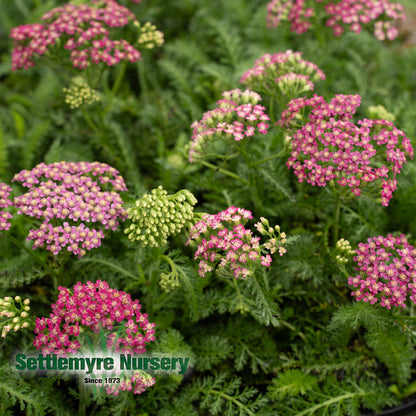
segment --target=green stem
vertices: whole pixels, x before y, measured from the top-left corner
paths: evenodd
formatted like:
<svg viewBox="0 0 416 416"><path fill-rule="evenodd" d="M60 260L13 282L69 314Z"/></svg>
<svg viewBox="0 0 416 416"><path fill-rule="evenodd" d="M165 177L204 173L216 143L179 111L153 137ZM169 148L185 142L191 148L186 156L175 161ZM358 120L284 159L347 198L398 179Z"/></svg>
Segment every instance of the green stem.
<svg viewBox="0 0 416 416"><path fill-rule="evenodd" d="M85 383L83 381L83 377L79 377L79 407L78 414L81 416L85 416L86 414L86 403L87 395Z"/></svg>
<svg viewBox="0 0 416 416"><path fill-rule="evenodd" d="M275 154L260 160L261 161L258 161L253 164L252 163L252 167L254 167L266 162L274 159L277 158L284 156L286 153L286 151L287 150L283 149L281 151Z"/></svg>
<svg viewBox="0 0 416 416"><path fill-rule="evenodd" d="M119 66L120 68L118 72L117 77L114 83L110 93L109 97L107 97L107 104L102 113L103 116L105 116L109 110L113 99L120 86L125 74L127 66L127 62L121 62L123 63Z"/></svg>
<svg viewBox="0 0 416 416"><path fill-rule="evenodd" d="M280 322L285 326L291 330L297 333L295 334L300 337L306 344L307 342L307 340L305 336L301 331L297 331L295 327L286 321L285 321L281 319L280 318Z"/></svg>
<svg viewBox="0 0 416 416"><path fill-rule="evenodd" d="M18 240L11 235L9 234L5 236L11 241L18 247L24 250L25 251L40 264L46 269L53 273L56 277L56 271L50 267L49 266L44 260L33 253L33 250L29 249L25 246Z"/></svg>
<svg viewBox="0 0 416 416"><path fill-rule="evenodd" d="M173 261L169 256L165 255L161 254L163 255L160 255L160 258L166 261L169 265L173 273L177 273L176 271L176 267L174 262Z"/></svg>
<svg viewBox="0 0 416 416"><path fill-rule="evenodd" d="M339 238L339 224L341 205L341 200L339 195L337 193L336 196L336 202L334 216L334 222L333 227L334 235L333 233L334 239L333 245L334 244L335 245Z"/></svg>
<svg viewBox="0 0 416 416"><path fill-rule="evenodd" d="M240 181L245 184L245 185L250 186L249 182L236 174L227 170L217 167L217 166L205 161L200 161L200 163L204 166L208 167L216 171L219 171L224 174L235 179Z"/></svg>

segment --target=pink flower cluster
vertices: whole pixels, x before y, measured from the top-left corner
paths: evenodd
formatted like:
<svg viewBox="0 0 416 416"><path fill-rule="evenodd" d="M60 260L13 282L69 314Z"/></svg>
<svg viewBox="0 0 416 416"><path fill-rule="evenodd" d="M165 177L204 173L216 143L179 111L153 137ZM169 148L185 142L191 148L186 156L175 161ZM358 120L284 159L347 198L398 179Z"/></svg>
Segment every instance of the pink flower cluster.
<svg viewBox="0 0 416 416"><path fill-rule="evenodd" d="M223 276L229 276L231 275L235 278L246 278L252 275L259 265L267 267L271 265L272 259L269 254L262 255L262 250L266 249L265 245L260 246L260 237L254 237L252 231L244 227L244 223L253 216L250 211L232 206L221 212L215 215L206 214L202 216L202 220L198 222L191 228L187 245L195 239L198 244L194 259L200 259L199 264L199 275L206 278L206 274L213 271L217 268L216 272ZM268 249L271 252L275 250L276 240Z"/></svg>
<svg viewBox="0 0 416 416"><path fill-rule="evenodd" d="M193 130L192 140L189 159L191 163L203 155L205 146L209 143L213 143L215 139L240 141L245 138L253 136L257 131L263 134L267 133L268 125L266 122L269 118L265 112L265 107L257 104L262 99L257 93L247 90L243 92L239 89L227 91L222 94L223 98L216 103L218 107L205 113L202 120L194 122L191 126Z"/></svg>
<svg viewBox="0 0 416 416"><path fill-rule="evenodd" d="M74 287L72 292L64 287L59 287L59 294L57 302L51 305L52 311L49 318L37 318L34 332L36 336L34 343L37 349L42 349L43 353L49 354L53 353L63 355L77 352L82 346L78 338L83 332L88 331L98 334L102 331L113 331L107 337L107 348L115 352L138 354L144 353L146 344L154 340L154 323L149 323L147 314L140 312L141 306L138 300L132 300L130 294L110 288L107 282L98 280L94 283L89 281L85 284L78 282Z"/></svg>
<svg viewBox="0 0 416 416"><path fill-rule="evenodd" d="M58 162L49 165L42 163L30 171L24 170L14 176L13 181L21 182L25 187L30 188L28 192L14 199L14 204L20 214L25 214L32 217L43 219L43 224L37 229L32 229L28 236L28 240L34 240L33 249L46 245L48 250L56 255L65 247L75 255L83 256L88 250L99 246L104 235L103 231L87 228L84 223L99 223L106 229L116 230L120 220L125 221L128 212L122 207L123 202L118 192L127 190L123 178L119 175L117 170L104 163L94 162ZM101 188L110 187L110 191Z"/></svg>
<svg viewBox="0 0 416 416"><path fill-rule="evenodd" d="M324 73L314 64L301 58L303 53L288 51L275 54L266 54L256 61L254 66L245 72L240 80L241 83L253 90L266 93L270 95L293 94L309 91L314 89L314 82L325 79Z"/></svg>
<svg viewBox="0 0 416 416"><path fill-rule="evenodd" d="M315 96L311 99L300 99L296 100L299 110L305 105L313 106L308 122L294 133L292 141L292 151L287 163L288 168L293 169L300 183L305 180L313 186L326 186L329 182L334 181L342 187L348 187L353 195L357 196L361 194L362 189L373 183L376 191L381 190L381 205L387 206L397 185L396 174L400 173L403 166L407 162L406 157L413 158L413 149L409 139L389 121L383 120L366 120L358 121L358 126L349 121L360 101L360 96L349 96L337 95L328 105L322 97ZM289 113L281 121L281 125L286 123L294 117L294 103L291 103Z"/></svg>
<svg viewBox="0 0 416 416"><path fill-rule="evenodd" d="M403 12L403 7L398 3L392 3L388 0L340 0L337 2L318 0L313 0L310 3L305 0L272 0L268 5L267 23L269 27L275 27L283 20L288 20L291 24L291 31L301 34L307 31L312 25L311 17L315 16L319 16L323 11L326 15L326 26L332 27L334 36L340 36L346 27L357 34L362 30L362 26L374 21L374 33L377 39L382 40L388 39L392 40L396 38L398 34L397 28L393 25L393 21L398 20L405 20L405 16ZM317 8L323 8L322 12ZM313 7L306 7L307 4ZM322 7L318 3L323 3Z"/></svg>
<svg viewBox="0 0 416 416"><path fill-rule="evenodd" d="M125 7L112 0L91 0L92 5L82 4L75 5L69 4L55 8L43 15L43 24L36 23L20 26L12 29L10 37L14 39L14 48L12 54L12 71L21 68L27 69L35 65L34 59L47 53L53 45L64 44L64 49L70 51L70 59L74 68L84 69L92 63L96 64L103 62L109 66L114 65L124 59L135 63L140 57L140 52L124 39L112 40L110 36L110 29L116 27L123 27L135 20L135 16Z"/></svg>
<svg viewBox="0 0 416 416"><path fill-rule="evenodd" d="M108 395L112 394L116 396L118 395L120 391L133 391L134 394L140 394L144 392L147 387L154 385L156 381L153 377L148 376L143 372L135 372L131 378L125 378L121 380L119 384L113 384L115 383L104 385L106 387L106 391Z"/></svg>
<svg viewBox="0 0 416 416"><path fill-rule="evenodd" d="M7 208L9 206L13 204L11 200L8 197L12 190L12 188L8 185L4 183L0 183L0 208ZM3 230L7 230L10 228L11 224L9 220L13 217L12 216L9 212L4 211L0 209L0 231Z"/></svg>
<svg viewBox="0 0 416 416"><path fill-rule="evenodd" d="M380 236L367 239L368 243L360 243L354 258L358 265L356 269L360 274L354 277L349 277L348 284L358 289L350 293L358 301L368 302L372 304L379 303L390 310L392 306L399 306L404 307L409 293L412 301L416 304L416 250L413 246L409 244L405 236L395 237L389 235L386 237Z"/></svg>

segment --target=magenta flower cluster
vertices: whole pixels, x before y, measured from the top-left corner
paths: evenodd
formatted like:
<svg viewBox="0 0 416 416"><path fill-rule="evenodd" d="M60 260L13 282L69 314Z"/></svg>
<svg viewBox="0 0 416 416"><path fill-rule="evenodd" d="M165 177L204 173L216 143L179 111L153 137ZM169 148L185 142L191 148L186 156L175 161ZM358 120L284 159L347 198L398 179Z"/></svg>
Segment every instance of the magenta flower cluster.
<svg viewBox="0 0 416 416"><path fill-rule="evenodd" d="M102 331L113 332L107 336L107 347L110 351L135 354L144 353L146 344L154 340L154 328L155 324L148 321L148 315L141 312L141 305L138 300L133 300L129 294L110 288L107 282L98 280L94 283L89 281L85 284L78 282L74 287L72 292L64 287L59 287L59 294L57 302L51 305L52 311L49 318L37 318L34 332L36 336L33 344L44 353L51 354L51 353L63 355L76 352L83 346L79 340L79 336L84 332L88 331L98 334Z"/></svg>
<svg viewBox="0 0 416 416"><path fill-rule="evenodd" d="M14 204L19 213L44 220L39 228L30 230L27 240L34 240L33 249L46 245L46 248L56 255L65 247L74 254L80 256L85 255L86 251L99 246L104 235L103 230L86 227L84 223L94 223L101 224L106 229L116 230L120 220L125 221L128 212L122 207L123 202L118 192L127 190L123 178L119 175L117 170L104 163L94 162L58 162L49 165L42 163L30 171L24 170L14 176L13 181L21 182L29 191L15 198ZM112 190L102 190L108 187Z"/></svg>
<svg viewBox="0 0 416 416"><path fill-rule="evenodd" d="M398 3L392 3L388 0L338 0L338 2L318 0L307 1L305 0L272 0L268 5L267 23L269 27L276 27L281 21L288 20L291 25L291 31L301 34L309 30L313 23L312 18L324 14L326 26L331 27L335 36L340 36L347 27L355 33L359 33L364 25L374 22L374 34L378 40L383 40L387 39L392 40L398 36L398 31L392 22L405 19L402 6Z"/></svg>
<svg viewBox="0 0 416 416"><path fill-rule="evenodd" d="M11 225L10 220L12 218L12 214L8 212L2 210L1 208L7 208L7 207L12 205L12 202L8 197L12 190L12 188L8 185L4 183L0 183L0 231L3 230L7 230L9 229Z"/></svg>
<svg viewBox="0 0 416 416"><path fill-rule="evenodd" d="M260 265L270 267L272 260L270 254L262 255L262 251L274 252L278 243L276 239L267 245L260 245L260 237L255 237L251 230L245 228L244 224L253 217L250 211L232 206L214 215L206 214L191 228L187 244L197 242L197 247L194 259L199 259L199 273L200 277L206 277L207 273L215 271L220 275L225 277L230 276L237 278L249 278Z"/></svg>
<svg viewBox="0 0 416 416"><path fill-rule="evenodd" d="M411 300L416 304L416 249L408 243L406 238L403 234L399 237L393 237L391 234L386 237L381 236L369 238L367 243L360 243L356 251L356 255L353 259L357 262L358 267L355 269L360 273L354 277L350 276L347 283L357 289L350 294L358 301L368 302L372 304L379 303L390 310L392 306L399 306L404 307L409 294Z"/></svg>
<svg viewBox="0 0 416 416"><path fill-rule="evenodd" d="M239 88L234 90L227 91L222 94L223 98L216 103L218 107L205 113L202 120L194 122L191 126L193 131L189 160L192 163L205 152L205 148L208 144L216 141L214 139L239 141L252 136L257 132L267 134L269 116L265 112L265 107L257 103L262 99L257 93L249 90L241 91Z"/></svg>
<svg viewBox="0 0 416 416"><path fill-rule="evenodd" d="M110 66L114 65L123 60L134 62L140 59L140 52L124 39L113 40L110 35L110 29L123 27L136 20L135 16L125 7L112 0L91 0L92 5L82 4L68 4L55 8L43 15L43 24L36 23L24 25L12 29L10 37L14 39L14 48L12 54L12 71L21 68L27 69L35 65L35 59L49 52L57 54L50 48L54 45L63 45L65 50L70 51L70 59L74 68L84 69L92 63L97 64L102 62Z"/></svg>
<svg viewBox="0 0 416 416"><path fill-rule="evenodd" d="M240 80L240 82L252 90L266 93L270 95L279 95L283 94L293 96L302 92L311 91L314 89L314 82L326 79L324 74L314 63L301 59L302 52L294 52L287 50L288 51L275 54L265 54L259 59L255 61L255 65L244 73Z"/></svg>
<svg viewBox="0 0 416 416"><path fill-rule="evenodd" d="M407 157L413 158L413 149L409 139L389 121L383 120L360 120L356 125L350 120L360 102L360 96L353 96L337 95L329 104L321 97L315 96L310 99L302 98L292 101L282 116L281 125L288 125L304 107L310 106L311 110L308 121L293 134L291 154L287 163L288 168L293 169L300 183L304 181L314 186L326 186L330 183L336 183L345 189L349 189L355 197L360 195L363 189L373 192L381 192L381 204L387 206L397 185L396 176L407 162ZM371 183L373 188L367 188Z"/></svg>

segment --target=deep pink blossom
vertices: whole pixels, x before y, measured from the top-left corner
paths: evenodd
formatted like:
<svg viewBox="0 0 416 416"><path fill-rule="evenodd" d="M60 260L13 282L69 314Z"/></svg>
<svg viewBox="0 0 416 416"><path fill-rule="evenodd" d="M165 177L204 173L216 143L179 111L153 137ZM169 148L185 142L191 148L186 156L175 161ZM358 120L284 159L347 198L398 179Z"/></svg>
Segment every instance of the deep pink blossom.
<svg viewBox="0 0 416 416"><path fill-rule="evenodd" d="M392 122L384 120L359 120L356 126L351 120L361 100L359 96L338 95L328 104L322 97L316 96L309 99L301 98L293 100L289 103L278 124L294 131L291 143L292 149L287 164L288 168L293 170L300 182L305 181L314 186L326 186L330 183L350 190L353 195L358 196L364 190L370 194L380 193L382 205L387 206L397 185L396 175L401 171L408 157L413 158L413 149L410 141L403 132L395 127ZM301 116L309 110L309 116Z"/></svg>
<svg viewBox="0 0 416 416"><path fill-rule="evenodd" d="M405 16L403 12L403 6L398 3L393 3L388 0L343 0L333 1L311 0L272 0L268 5L267 23L268 27L276 27L281 21L288 20L291 25L291 31L301 34L309 30L316 21L316 16L324 15L325 22L326 26L331 27L335 36L341 35L347 27L355 33L360 33L362 27L374 21L374 34L378 40L383 40L387 39L392 40L398 36L398 30L394 25L394 21L405 20Z"/></svg>
<svg viewBox="0 0 416 416"><path fill-rule="evenodd" d="M350 294L358 301L368 302L372 304L378 303L389 309L393 306L398 306L405 307L408 296L416 304L416 250L413 246L409 244L405 236L395 237L389 235L386 237L380 236L367 239L367 243L360 243L356 251L356 256L353 258L357 265L356 269L359 274L357 276L348 278L348 284L357 289Z"/></svg>
<svg viewBox="0 0 416 416"><path fill-rule="evenodd" d="M97 64L102 62L110 66L114 65L123 60L134 62L140 59L140 52L124 39L112 39L111 29L123 27L136 20L134 14L125 7L112 0L92 0L91 5L83 4L67 4L53 9L42 16L42 24L37 23L24 25L12 29L10 37L14 39L14 48L12 54L12 70L23 68L27 69L35 65L35 58L49 53L55 54L51 47L58 45L68 52L69 58L75 68L84 69L91 64Z"/></svg>

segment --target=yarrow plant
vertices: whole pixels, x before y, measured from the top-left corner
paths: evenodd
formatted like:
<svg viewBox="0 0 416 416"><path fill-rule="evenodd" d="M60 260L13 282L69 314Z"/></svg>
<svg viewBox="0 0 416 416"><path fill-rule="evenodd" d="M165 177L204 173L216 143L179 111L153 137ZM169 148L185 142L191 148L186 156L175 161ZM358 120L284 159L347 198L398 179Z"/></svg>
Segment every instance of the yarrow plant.
<svg viewBox="0 0 416 416"><path fill-rule="evenodd" d="M301 58L302 53L289 51L273 54L266 54L256 61L254 67L246 71L240 79L241 83L252 90L261 93L263 92L269 95L276 96L285 95L292 98L300 94L314 89L314 83L325 78L324 73L314 64Z"/></svg>
<svg viewBox="0 0 416 416"><path fill-rule="evenodd" d="M360 243L356 250L354 259L357 263L356 269L360 274L354 277L350 276L347 283L357 289L350 294L358 301L362 301L380 305L389 309L394 306L406 307L406 302L408 297L416 304L416 250L407 240L403 234L397 238L391 235L385 237L381 236L369 238L366 243Z"/></svg>
<svg viewBox="0 0 416 416"><path fill-rule="evenodd" d="M14 176L13 180L21 183L30 190L15 198L14 205L18 212L43 221L39 228L30 229L28 240L34 240L33 249L46 245L47 250L56 255L65 247L75 255L81 256L85 255L86 251L99 246L104 235L103 230L86 227L85 223L100 224L106 229L116 230L120 220L124 221L127 214L122 206L123 202L118 192L127 190L123 178L119 175L117 170L104 163L94 162L59 162L48 165L43 163L38 165L30 171L24 170ZM111 190L103 190L109 187Z"/></svg>
<svg viewBox="0 0 416 416"><path fill-rule="evenodd" d="M81 78L75 78L72 82L68 88L64 88L63 91L65 94L65 101L72 109L77 108L84 105L87 106L92 104L100 100L98 93L88 85L86 81Z"/></svg>
<svg viewBox="0 0 416 416"><path fill-rule="evenodd" d="M13 329L15 333L22 328L28 328L33 321L29 315L30 307L30 300L28 299L22 300L20 296L15 296L14 298L10 297L6 297L0 300L0 327L2 330L1 337L5 338L8 333Z"/></svg>
<svg viewBox="0 0 416 416"><path fill-rule="evenodd" d="M151 193L145 195L135 203L135 207L126 209L128 217L133 223L124 230L131 242L137 241L143 247L161 247L167 244L167 239L172 235L178 234L193 217L193 207L197 201L191 192L186 190L182 190L173 195L168 195L161 185L151 191Z"/></svg>
<svg viewBox="0 0 416 416"><path fill-rule="evenodd" d="M270 227L267 220L263 218L256 225L258 232L270 238L265 244L260 244L260 237L255 237L250 229L245 229L244 224L253 217L250 211L233 206L214 215L206 214L202 215L202 219L191 228L187 243L197 247L195 254L195 260L199 259L199 273L200 277L206 277L209 272L215 272L224 277L249 278L260 266L270 267L272 260L271 255L278 249L280 256L285 253L286 234L280 231L280 226Z"/></svg>
<svg viewBox="0 0 416 416"><path fill-rule="evenodd" d="M51 353L63 355L76 352L83 346L79 339L84 333L99 334L101 330L107 333L107 347L110 351L134 354L140 354L146 351L146 344L154 340L155 324L149 322L147 314L141 312L141 305L138 300L133 300L129 294L109 287L108 282L97 280L94 284L90 280L85 284L78 282L72 290L64 287L58 287L59 293L57 302L51 305L52 311L49 318L37 318L35 328L36 337L33 344L44 353Z"/></svg>
<svg viewBox="0 0 416 416"><path fill-rule="evenodd" d="M361 33L362 27L374 22L374 34L377 39L382 41L386 39L393 40L398 36L398 30L394 23L405 20L405 16L403 12L403 7L398 3L393 3L388 0L338 0L338 2L325 0L272 0L268 5L267 23L268 27L275 27L283 21L289 21L291 31L301 34L307 31L313 26L320 27L317 17L323 15L325 20L325 25L332 28L334 36L340 36L347 28L356 33Z"/></svg>
<svg viewBox="0 0 416 416"><path fill-rule="evenodd" d="M12 188L8 185L4 183L0 183L0 230L9 230L10 226L11 226L10 219L12 218L12 214L6 211L3 211L1 208L6 208L12 205L12 201L8 198L9 194L12 192Z"/></svg>
<svg viewBox="0 0 416 416"><path fill-rule="evenodd" d="M189 156L189 162L194 162L200 158L203 158L205 153L209 152L208 145L214 148L217 141L221 143L238 142L253 136L258 132L263 134L267 134L269 116L265 112L265 107L259 104L261 100L260 95L247 89L244 92L239 89L223 92L223 98L217 102L217 108L205 113L202 120L194 122L191 126L193 129L192 141Z"/></svg>
<svg viewBox="0 0 416 416"><path fill-rule="evenodd" d="M42 19L43 23L37 23L20 26L12 29L10 37L14 39L14 48L12 54L12 70L22 68L26 69L35 65L35 59L45 54L52 57L57 53L51 47L56 46L61 51L61 44L69 54L69 58L74 68L86 69L89 65L103 63L111 67L121 61L135 62L141 58L140 51L124 39L115 39L111 32L112 28L121 28L138 21L130 10L113 0L91 0L90 4L67 4L53 9L43 15Z"/></svg>
<svg viewBox="0 0 416 416"><path fill-rule="evenodd" d="M350 121L360 103L361 99L358 95L337 95L330 103L326 102L323 97L315 96L309 99L301 98L291 101L278 124L288 127L300 123L304 123L302 127L294 132L291 143L291 153L287 163L288 168L293 170L300 182L305 181L314 186L323 186L338 184L343 190L348 189L354 196L358 196L364 190L370 194L381 192L380 201L382 205L387 206L397 185L396 174L400 173L408 157L413 158L413 149L410 141L403 132L395 127L392 122L385 120L370 120L366 119L358 121L357 125ZM310 107L309 121L305 123L301 113L306 107Z"/></svg>

